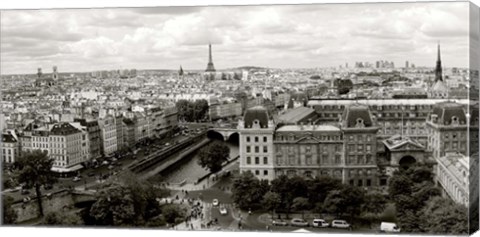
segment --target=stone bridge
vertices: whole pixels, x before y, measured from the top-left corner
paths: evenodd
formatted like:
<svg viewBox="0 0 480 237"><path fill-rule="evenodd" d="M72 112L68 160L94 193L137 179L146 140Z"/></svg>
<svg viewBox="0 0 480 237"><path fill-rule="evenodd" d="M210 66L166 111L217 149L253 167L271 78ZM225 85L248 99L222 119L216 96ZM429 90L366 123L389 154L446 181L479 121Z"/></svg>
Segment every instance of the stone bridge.
<svg viewBox="0 0 480 237"><path fill-rule="evenodd" d="M210 128L207 132L207 137L211 139L218 139L223 141L238 140L239 138L239 134L237 129L235 128L225 128L221 127L219 128Z"/></svg>

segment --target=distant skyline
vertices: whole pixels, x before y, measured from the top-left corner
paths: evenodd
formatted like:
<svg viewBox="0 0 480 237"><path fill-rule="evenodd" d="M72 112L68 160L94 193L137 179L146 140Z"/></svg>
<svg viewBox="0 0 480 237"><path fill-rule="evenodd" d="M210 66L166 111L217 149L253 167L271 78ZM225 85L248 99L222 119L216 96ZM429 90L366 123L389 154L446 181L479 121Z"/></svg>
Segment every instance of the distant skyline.
<svg viewBox="0 0 480 237"><path fill-rule="evenodd" d="M218 70L243 66L255 66L277 68L303 68L330 67L348 64L353 68L355 61L370 62L381 60L393 61L396 67L403 67L406 60L418 66L435 67L437 43L441 44L443 67L468 67L469 27L469 2L441 2L421 3L345 4L246 6L131 8L49 10L10 10L1 12L1 26L0 64L2 74L34 74L39 66L46 73L50 73L54 65L58 66L59 72L78 72L120 69L178 69L181 65L184 70L205 70L208 60L208 42L212 43L213 62Z"/></svg>

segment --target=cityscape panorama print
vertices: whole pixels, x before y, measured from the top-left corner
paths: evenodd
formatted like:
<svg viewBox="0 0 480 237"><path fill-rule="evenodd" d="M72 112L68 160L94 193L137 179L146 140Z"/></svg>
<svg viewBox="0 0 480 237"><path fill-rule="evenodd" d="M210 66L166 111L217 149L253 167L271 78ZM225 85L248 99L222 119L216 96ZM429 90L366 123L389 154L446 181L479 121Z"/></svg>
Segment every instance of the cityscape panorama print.
<svg viewBox="0 0 480 237"><path fill-rule="evenodd" d="M16 227L137 228L156 230L363 234L406 234L469 235L478 230L479 202L478 190L480 9L471 2L392 3L206 6L12 10L0 10L0 47L1 95L0 131L2 225Z"/></svg>

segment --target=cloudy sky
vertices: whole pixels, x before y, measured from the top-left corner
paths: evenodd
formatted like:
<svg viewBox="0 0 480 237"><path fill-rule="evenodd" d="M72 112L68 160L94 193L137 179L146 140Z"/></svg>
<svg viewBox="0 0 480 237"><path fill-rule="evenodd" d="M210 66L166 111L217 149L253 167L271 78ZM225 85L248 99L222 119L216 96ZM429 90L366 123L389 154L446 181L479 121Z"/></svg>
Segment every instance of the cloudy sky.
<svg viewBox="0 0 480 237"><path fill-rule="evenodd" d="M355 61L368 61L385 60L394 61L397 66L403 66L406 60L419 66L435 66L437 41L441 43L443 64L447 67L466 67L468 63L468 50L469 18L468 3L459 3L341 4L263 6L129 8L58 10L13 10L1 12L1 74L26 73L35 73L38 66L48 73L53 65L58 65L59 71L72 72L127 68L148 69L178 69L181 64L185 70L206 68L208 57L208 43L212 42L214 66L220 69L247 65L283 68L303 68L337 66L346 62L353 66Z"/></svg>

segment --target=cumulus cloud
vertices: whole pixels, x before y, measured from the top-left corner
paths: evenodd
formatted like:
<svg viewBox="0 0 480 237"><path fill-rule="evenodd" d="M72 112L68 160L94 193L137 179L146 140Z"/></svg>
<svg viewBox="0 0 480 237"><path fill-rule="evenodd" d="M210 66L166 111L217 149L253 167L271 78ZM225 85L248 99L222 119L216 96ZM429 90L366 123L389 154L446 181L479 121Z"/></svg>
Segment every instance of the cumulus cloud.
<svg viewBox="0 0 480 237"><path fill-rule="evenodd" d="M385 59L401 65L406 59L417 65L431 66L435 62L437 41L442 43L442 58L448 66L468 66L468 3L455 2L449 3L341 4L249 6L180 7L89 9L72 10L4 11L1 16L1 38L2 73L29 73L39 66L49 67L57 65L65 71L82 71L124 68L177 68L181 64L184 68L202 69L206 66L208 43L213 45L214 61L217 68L228 68L244 65L256 65L272 67L311 67L334 66L348 62Z"/></svg>

